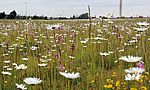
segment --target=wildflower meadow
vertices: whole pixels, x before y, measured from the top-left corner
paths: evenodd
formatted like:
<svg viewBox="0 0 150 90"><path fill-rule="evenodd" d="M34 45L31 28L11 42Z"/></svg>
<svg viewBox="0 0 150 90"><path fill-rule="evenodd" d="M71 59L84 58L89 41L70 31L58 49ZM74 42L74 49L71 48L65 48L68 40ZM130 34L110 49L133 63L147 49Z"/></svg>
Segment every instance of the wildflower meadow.
<svg viewBox="0 0 150 90"><path fill-rule="evenodd" d="M150 90L150 18L137 18L133 19L103 19L81 20L76 19L72 20L0 20L0 86L0 90Z"/></svg>

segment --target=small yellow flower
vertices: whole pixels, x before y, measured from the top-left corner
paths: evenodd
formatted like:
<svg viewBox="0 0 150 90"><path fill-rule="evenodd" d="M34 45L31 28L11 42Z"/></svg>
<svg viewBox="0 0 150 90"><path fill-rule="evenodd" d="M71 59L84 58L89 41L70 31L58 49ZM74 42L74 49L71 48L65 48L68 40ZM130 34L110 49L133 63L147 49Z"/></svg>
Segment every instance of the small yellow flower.
<svg viewBox="0 0 150 90"><path fill-rule="evenodd" d="M107 88L107 85L104 85L104 88Z"/></svg>
<svg viewBox="0 0 150 90"><path fill-rule="evenodd" d="M145 80L149 80L148 76L145 75Z"/></svg>
<svg viewBox="0 0 150 90"><path fill-rule="evenodd" d="M120 84L125 85L126 85L126 82L123 82Z"/></svg>
<svg viewBox="0 0 150 90"><path fill-rule="evenodd" d="M107 82L112 83L113 83L113 80L109 79L107 79Z"/></svg>
<svg viewBox="0 0 150 90"><path fill-rule="evenodd" d="M148 80L148 79L147 75L143 75L142 74L141 79Z"/></svg>
<svg viewBox="0 0 150 90"><path fill-rule="evenodd" d="M136 80L140 83L144 82L143 81L143 79Z"/></svg>
<svg viewBox="0 0 150 90"><path fill-rule="evenodd" d="M141 90L148 90L147 87L143 86L142 85Z"/></svg>
<svg viewBox="0 0 150 90"><path fill-rule="evenodd" d="M114 87L110 84L108 85L104 85L105 88L112 88Z"/></svg>
<svg viewBox="0 0 150 90"><path fill-rule="evenodd" d="M4 81L5 84L9 83L7 82L9 81Z"/></svg>
<svg viewBox="0 0 150 90"><path fill-rule="evenodd" d="M13 77L16 78L16 76Z"/></svg>
<svg viewBox="0 0 150 90"><path fill-rule="evenodd" d="M111 76L116 77L116 72L113 72L113 75Z"/></svg>
<svg viewBox="0 0 150 90"><path fill-rule="evenodd" d="M140 79L141 78L142 80L145 76L146 75L141 75Z"/></svg>
<svg viewBox="0 0 150 90"><path fill-rule="evenodd" d="M106 87L110 88L113 88L113 86L111 84Z"/></svg>
<svg viewBox="0 0 150 90"><path fill-rule="evenodd" d="M120 81L117 81L115 85L116 86L120 86Z"/></svg>
<svg viewBox="0 0 150 90"><path fill-rule="evenodd" d="M96 75L99 76L98 72Z"/></svg>
<svg viewBox="0 0 150 90"><path fill-rule="evenodd" d="M108 82L112 79L107 79L107 83Z"/></svg>
<svg viewBox="0 0 150 90"><path fill-rule="evenodd" d="M144 73L148 75L149 73L150 72L146 72Z"/></svg>
<svg viewBox="0 0 150 90"><path fill-rule="evenodd" d="M93 83L96 81L94 80L90 81Z"/></svg>

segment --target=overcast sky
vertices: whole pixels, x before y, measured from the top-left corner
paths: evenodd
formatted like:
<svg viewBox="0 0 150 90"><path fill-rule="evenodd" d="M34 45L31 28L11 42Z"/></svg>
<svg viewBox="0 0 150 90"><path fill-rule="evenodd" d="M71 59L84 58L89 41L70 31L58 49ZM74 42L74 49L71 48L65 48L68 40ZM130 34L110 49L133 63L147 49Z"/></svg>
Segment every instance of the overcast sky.
<svg viewBox="0 0 150 90"><path fill-rule="evenodd" d="M108 15L108 13L114 13L115 16L119 16L119 1L121 0L0 0L0 12L5 11L3 12L9 13L13 10L17 10L15 11L20 15L25 15L26 12L25 7L25 2L27 2L27 10L28 15L39 15L56 16L66 16L68 17L74 15L79 15L83 13L88 12L87 6L90 5L91 7L91 12L93 16L97 16ZM134 16L132 15L150 16L150 0L122 0L123 2L123 16Z"/></svg>

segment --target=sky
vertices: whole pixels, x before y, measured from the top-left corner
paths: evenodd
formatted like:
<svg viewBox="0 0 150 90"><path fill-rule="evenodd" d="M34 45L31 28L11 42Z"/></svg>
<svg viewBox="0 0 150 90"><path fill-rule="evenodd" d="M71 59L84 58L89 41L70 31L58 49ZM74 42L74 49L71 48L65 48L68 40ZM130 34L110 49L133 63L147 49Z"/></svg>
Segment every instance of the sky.
<svg viewBox="0 0 150 90"><path fill-rule="evenodd" d="M42 15L51 17L51 16L55 17L56 16L64 16L69 17L75 15L79 15L88 12L88 5L90 5L91 9L91 15L94 16L106 16L110 13L117 17L118 15L119 17L119 1L121 0L0 0L0 12L4 12L8 15L11 11L16 10L17 14L22 15L26 15L26 9L25 2L27 2L27 15ZM123 16L150 16L150 0L122 0L123 2Z"/></svg>

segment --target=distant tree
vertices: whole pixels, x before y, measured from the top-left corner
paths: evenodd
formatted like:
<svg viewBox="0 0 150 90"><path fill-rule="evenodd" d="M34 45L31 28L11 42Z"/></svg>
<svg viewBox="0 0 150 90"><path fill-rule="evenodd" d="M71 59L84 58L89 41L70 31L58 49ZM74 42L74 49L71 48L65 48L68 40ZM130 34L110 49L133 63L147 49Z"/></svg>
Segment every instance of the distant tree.
<svg viewBox="0 0 150 90"><path fill-rule="evenodd" d="M14 19L14 15L10 14L9 14L5 17L8 19Z"/></svg>
<svg viewBox="0 0 150 90"><path fill-rule="evenodd" d="M70 19L77 19L78 17L77 18L74 14L71 18L70 16Z"/></svg>
<svg viewBox="0 0 150 90"><path fill-rule="evenodd" d="M46 16L43 18L46 20L49 18Z"/></svg>
<svg viewBox="0 0 150 90"><path fill-rule="evenodd" d="M0 19L5 19L6 15L4 11L3 13L0 13Z"/></svg>
<svg viewBox="0 0 150 90"><path fill-rule="evenodd" d="M74 15L73 14L72 19L76 19L76 16Z"/></svg>
<svg viewBox="0 0 150 90"><path fill-rule="evenodd" d="M35 15L31 18L34 19L38 19L38 16Z"/></svg>
<svg viewBox="0 0 150 90"><path fill-rule="evenodd" d="M89 19L89 17L88 13L83 13L85 14L82 14L77 18L82 19Z"/></svg>
<svg viewBox="0 0 150 90"><path fill-rule="evenodd" d="M37 15L38 19L43 19L43 16L38 16Z"/></svg>
<svg viewBox="0 0 150 90"><path fill-rule="evenodd" d="M15 10L13 10L13 11L9 13L12 15L14 15L15 18L17 14Z"/></svg>
<svg viewBox="0 0 150 90"><path fill-rule="evenodd" d="M48 18L51 20L54 18L52 17Z"/></svg>
<svg viewBox="0 0 150 90"><path fill-rule="evenodd" d="M9 19L15 19L17 14L15 10L11 11L13 12L9 12L11 13L7 15L6 18Z"/></svg>

